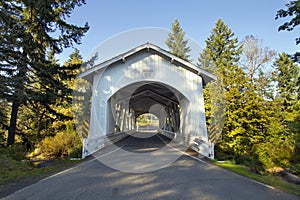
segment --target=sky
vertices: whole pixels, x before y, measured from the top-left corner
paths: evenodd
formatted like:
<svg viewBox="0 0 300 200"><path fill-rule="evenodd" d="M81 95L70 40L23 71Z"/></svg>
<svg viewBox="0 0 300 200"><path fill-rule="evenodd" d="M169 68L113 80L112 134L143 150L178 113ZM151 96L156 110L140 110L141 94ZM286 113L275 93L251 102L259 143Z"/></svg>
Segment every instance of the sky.
<svg viewBox="0 0 300 200"><path fill-rule="evenodd" d="M263 40L263 45L279 53L284 52L292 54L299 50L299 46L295 45L295 38L299 36L299 28L291 32L284 31L278 32L278 27L289 19L283 19L275 20L276 12L280 9L285 9L289 0L183 0L86 0L86 4L76 8L68 20L70 22L77 25L83 25L88 22L90 29L82 39L81 45L75 45L79 50L85 61L94 52L100 49L99 56L102 60L107 59L114 54L115 56L132 47L127 43L135 41L137 46L155 39L161 42L160 47L165 48L163 42L167 33L175 19L179 20L181 26L186 34L186 38L190 40L189 44L203 48L205 47L205 40L210 34L218 18L222 19L241 41L248 35L253 35ZM57 57L61 62L65 61L73 50L67 49ZM193 50L195 55L199 54L201 50ZM127 34L131 37L119 37ZM111 55L104 55L109 51ZM159 34L153 34L153 30ZM142 34L137 31L143 30Z"/></svg>

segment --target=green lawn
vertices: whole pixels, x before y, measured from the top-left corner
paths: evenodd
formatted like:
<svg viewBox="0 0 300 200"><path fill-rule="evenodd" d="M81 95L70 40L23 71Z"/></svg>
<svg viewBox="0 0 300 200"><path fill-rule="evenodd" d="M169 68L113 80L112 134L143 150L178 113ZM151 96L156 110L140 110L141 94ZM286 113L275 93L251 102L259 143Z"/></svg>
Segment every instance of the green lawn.
<svg viewBox="0 0 300 200"><path fill-rule="evenodd" d="M250 170L247 166L233 164L232 162L228 161L223 162L219 162L215 161L214 163L219 166L229 170L236 173L255 180L262 183L269 185L277 189L293 194L298 195L300 196L300 185L289 183L285 181L280 177L273 174L266 174L262 175L250 172Z"/></svg>
<svg viewBox="0 0 300 200"><path fill-rule="evenodd" d="M0 184L5 184L6 182L18 180L18 179L31 176L47 175L51 175L53 173L58 172L74 165L80 161L75 161L61 160L55 161L50 165L46 167L38 168L34 166L28 161L17 161L4 155L0 155Z"/></svg>

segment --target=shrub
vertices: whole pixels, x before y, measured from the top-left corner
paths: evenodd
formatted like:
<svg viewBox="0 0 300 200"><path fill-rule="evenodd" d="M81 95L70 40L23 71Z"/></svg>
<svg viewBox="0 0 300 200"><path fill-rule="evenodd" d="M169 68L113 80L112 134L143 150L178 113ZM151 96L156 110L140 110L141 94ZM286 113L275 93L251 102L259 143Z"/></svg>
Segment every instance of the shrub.
<svg viewBox="0 0 300 200"><path fill-rule="evenodd" d="M274 138L272 138L268 141L259 144L255 146L255 152L257 156L257 158L263 165L265 169L267 169L280 166L285 168L290 166L290 161L293 155L294 151L294 147L295 147L293 138L292 137L288 137L284 139Z"/></svg>
<svg viewBox="0 0 300 200"><path fill-rule="evenodd" d="M291 167L292 173L293 173L298 176L300 176L300 163L296 164L291 165Z"/></svg>
<svg viewBox="0 0 300 200"><path fill-rule="evenodd" d="M71 130L65 130L65 131L57 133L54 137L47 137L43 140L42 141L39 149L39 153L46 158L63 158L73 156L80 156L81 152L81 141L79 137L76 132L77 131Z"/></svg>
<svg viewBox="0 0 300 200"><path fill-rule="evenodd" d="M221 145L220 144L216 144L214 148L215 154L215 159L224 161L225 160L233 160L234 158L234 154L231 149L227 148L225 148Z"/></svg>
<svg viewBox="0 0 300 200"><path fill-rule="evenodd" d="M25 150L21 143L15 143L15 144L5 147L1 147L0 150L0 154L5 155L5 156L17 161L20 161L25 159Z"/></svg>

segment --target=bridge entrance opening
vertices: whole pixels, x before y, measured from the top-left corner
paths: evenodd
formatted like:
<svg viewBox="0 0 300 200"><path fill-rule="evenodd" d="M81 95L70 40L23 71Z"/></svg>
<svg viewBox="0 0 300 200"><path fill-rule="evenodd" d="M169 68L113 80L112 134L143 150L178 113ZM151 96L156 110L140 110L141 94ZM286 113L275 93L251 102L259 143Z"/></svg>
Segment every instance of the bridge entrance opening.
<svg viewBox="0 0 300 200"><path fill-rule="evenodd" d="M155 82L139 82L124 87L115 93L109 100L108 107L109 112L108 119L108 125L110 132L123 132L133 130L147 130L157 131L161 130L173 132L179 131L180 127L182 127L180 122L181 112L181 104L185 105L188 100L183 95L173 88L161 83Z"/></svg>

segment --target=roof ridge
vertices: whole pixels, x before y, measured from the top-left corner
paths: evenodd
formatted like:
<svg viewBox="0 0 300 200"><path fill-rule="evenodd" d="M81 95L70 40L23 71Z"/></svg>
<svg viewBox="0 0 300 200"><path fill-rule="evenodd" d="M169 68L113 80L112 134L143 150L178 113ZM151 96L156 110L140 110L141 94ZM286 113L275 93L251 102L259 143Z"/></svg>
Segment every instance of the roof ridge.
<svg viewBox="0 0 300 200"><path fill-rule="evenodd" d="M95 65L89 68L83 72L79 74L79 77L83 78L93 73L98 71L103 68L117 62L121 60L126 63L126 58L139 52L147 48L149 52L150 48L158 53L170 58L170 63L176 62L184 66L190 71L198 75L203 76L203 75L208 79L213 80L217 78L212 74L203 69L198 67L194 64L179 57L164 49L159 46L149 42L147 42L138 46L127 51L112 58Z"/></svg>

